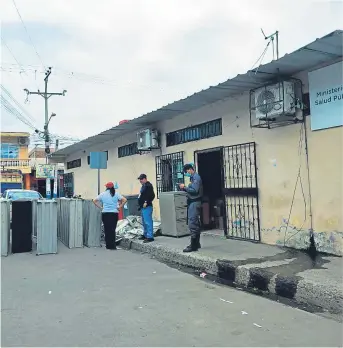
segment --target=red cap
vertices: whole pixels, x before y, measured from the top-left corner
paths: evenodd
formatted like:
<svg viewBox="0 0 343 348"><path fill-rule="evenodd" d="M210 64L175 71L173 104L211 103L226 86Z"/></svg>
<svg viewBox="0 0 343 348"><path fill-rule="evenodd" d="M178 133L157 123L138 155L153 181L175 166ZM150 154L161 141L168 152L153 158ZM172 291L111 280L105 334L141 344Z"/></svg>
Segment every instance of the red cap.
<svg viewBox="0 0 343 348"><path fill-rule="evenodd" d="M107 183L106 183L105 187L108 188L114 188L114 186L113 182L109 182Z"/></svg>

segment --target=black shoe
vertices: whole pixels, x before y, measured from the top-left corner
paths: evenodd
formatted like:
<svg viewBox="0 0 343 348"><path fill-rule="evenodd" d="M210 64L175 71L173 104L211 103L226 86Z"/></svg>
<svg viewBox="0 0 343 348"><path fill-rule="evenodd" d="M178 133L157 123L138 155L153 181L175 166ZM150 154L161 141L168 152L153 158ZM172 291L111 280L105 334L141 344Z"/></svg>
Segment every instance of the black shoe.
<svg viewBox="0 0 343 348"><path fill-rule="evenodd" d="M196 238L192 238L191 240L191 244L184 249L183 252L193 252L198 251L199 247L198 249L198 243Z"/></svg>
<svg viewBox="0 0 343 348"><path fill-rule="evenodd" d="M201 238L197 238L197 248L200 249L201 249L201 245L198 239L199 239ZM191 248L191 245L190 245L186 247L186 249L189 248Z"/></svg>
<svg viewBox="0 0 343 348"><path fill-rule="evenodd" d="M137 239L140 240L144 240L147 238L143 235L142 235Z"/></svg>
<svg viewBox="0 0 343 348"><path fill-rule="evenodd" d="M143 243L149 243L154 241L154 238L148 238L144 239Z"/></svg>

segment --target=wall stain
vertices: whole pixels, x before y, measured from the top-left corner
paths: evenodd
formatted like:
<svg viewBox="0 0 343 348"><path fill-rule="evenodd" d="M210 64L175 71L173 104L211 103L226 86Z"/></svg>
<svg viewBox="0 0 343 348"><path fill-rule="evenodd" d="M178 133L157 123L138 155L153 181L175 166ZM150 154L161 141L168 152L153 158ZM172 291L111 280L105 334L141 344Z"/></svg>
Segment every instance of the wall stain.
<svg viewBox="0 0 343 348"><path fill-rule="evenodd" d="M296 218L293 218L287 226L288 219L284 218L283 217L281 227L274 226L270 228L261 228L263 242L274 244L278 245L276 246L295 248L293 249L307 250L310 246L310 232L308 228L302 228L298 226L302 224L302 222ZM343 232L334 230L330 232L313 232L315 245L318 252L320 252L338 256L343 256Z"/></svg>

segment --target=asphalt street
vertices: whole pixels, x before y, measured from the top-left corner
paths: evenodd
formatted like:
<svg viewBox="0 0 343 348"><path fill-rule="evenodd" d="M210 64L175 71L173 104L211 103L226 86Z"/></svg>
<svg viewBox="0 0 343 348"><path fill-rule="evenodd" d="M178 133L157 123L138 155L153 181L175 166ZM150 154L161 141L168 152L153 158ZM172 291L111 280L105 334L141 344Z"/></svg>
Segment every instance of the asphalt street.
<svg viewBox="0 0 343 348"><path fill-rule="evenodd" d="M107 251L103 249L67 249L61 246L59 254L39 256L29 254L11 255L2 259L1 346L44 346L87 347L134 346L290 346L314 347L323 346L342 346L342 325L338 322L235 289L208 282L169 267L145 255L123 250Z"/></svg>

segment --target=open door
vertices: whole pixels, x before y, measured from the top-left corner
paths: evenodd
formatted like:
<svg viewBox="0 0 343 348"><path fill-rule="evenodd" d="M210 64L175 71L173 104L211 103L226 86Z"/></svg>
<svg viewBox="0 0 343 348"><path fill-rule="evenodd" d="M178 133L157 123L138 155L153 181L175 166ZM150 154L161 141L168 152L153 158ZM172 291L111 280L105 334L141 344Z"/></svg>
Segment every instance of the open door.
<svg viewBox="0 0 343 348"><path fill-rule="evenodd" d="M202 210L201 217L202 230L215 230L215 233L224 234L225 228L224 229L225 221L225 208L223 192L223 160L222 147L199 150L194 152L194 161L196 169L202 179L203 189Z"/></svg>

